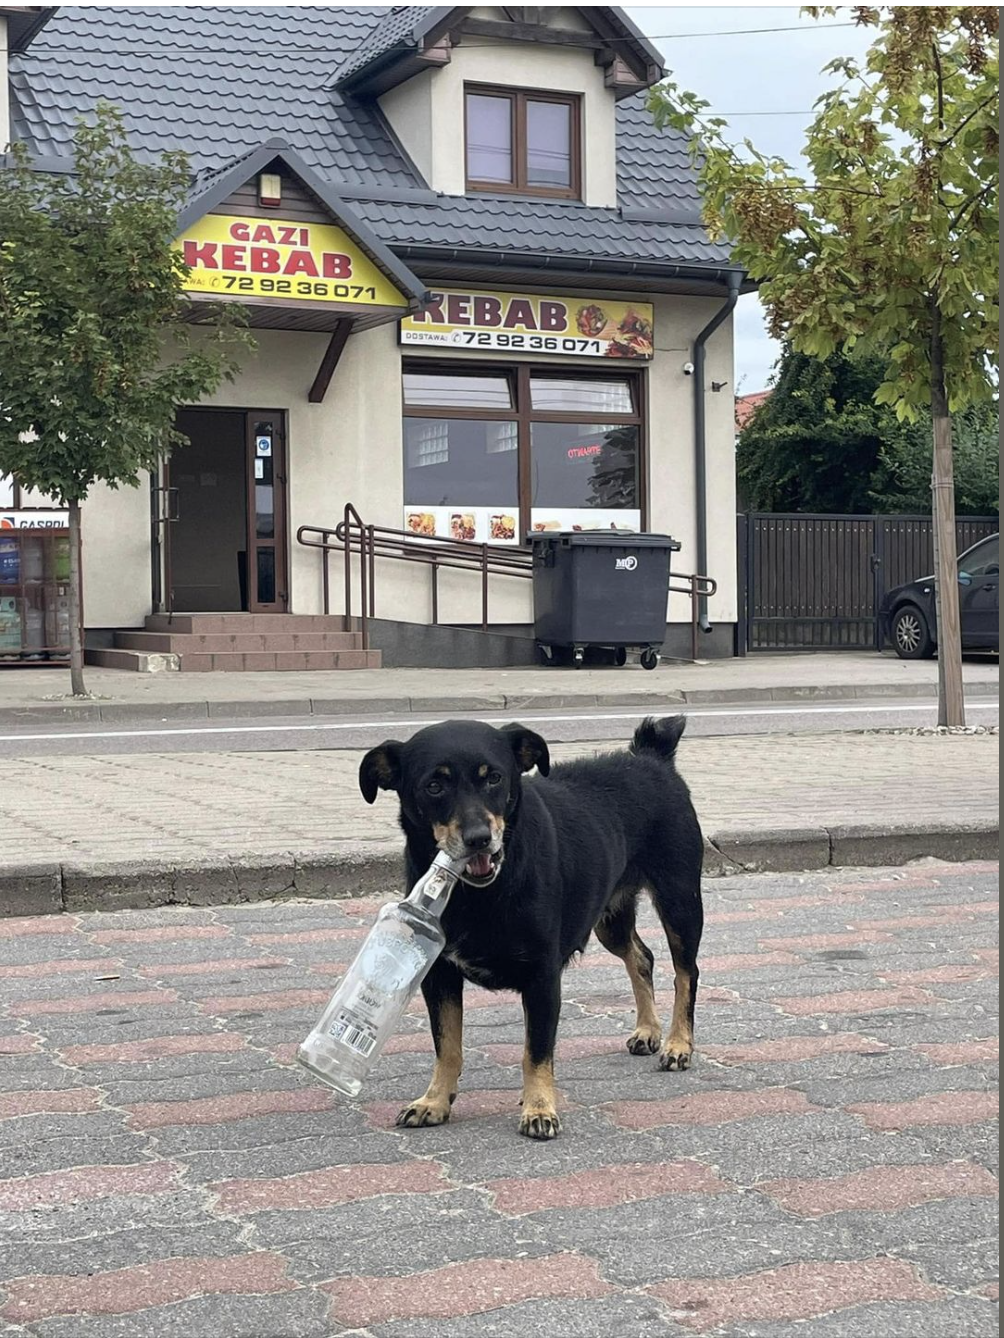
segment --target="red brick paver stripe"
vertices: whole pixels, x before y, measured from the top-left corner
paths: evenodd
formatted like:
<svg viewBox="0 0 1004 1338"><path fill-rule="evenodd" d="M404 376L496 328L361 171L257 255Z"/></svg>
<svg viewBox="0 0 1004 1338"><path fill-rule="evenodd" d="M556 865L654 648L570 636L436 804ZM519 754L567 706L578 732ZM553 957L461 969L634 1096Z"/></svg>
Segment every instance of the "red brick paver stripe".
<svg viewBox="0 0 1004 1338"><path fill-rule="evenodd" d="M637 1131L668 1125L715 1125L750 1118L782 1114L800 1115L817 1111L819 1107L809 1102L802 1092L783 1088L773 1088L751 1092L723 1090L677 1097L662 1101L632 1101L614 1102L601 1107L618 1127Z"/></svg>
<svg viewBox="0 0 1004 1338"><path fill-rule="evenodd" d="M297 1284L285 1275L287 1261L279 1255L262 1252L238 1256L174 1258L92 1275L59 1275L24 1277L7 1283L7 1300L0 1310L1 1317L24 1324L35 1322L57 1315L106 1315L125 1314L210 1294L266 1294L296 1290Z"/></svg>
<svg viewBox="0 0 1004 1338"><path fill-rule="evenodd" d="M921 1053L937 1064L958 1066L998 1061L999 1053L999 1045L997 1037L951 1043L929 1044L916 1044L912 1048Z"/></svg>
<svg viewBox="0 0 1004 1338"><path fill-rule="evenodd" d="M327 989L294 989L242 996L210 996L197 1000L199 1007L208 1013L219 1015L249 1011L258 1012L268 1012L294 1010L312 1010L322 1008L331 998L331 991Z"/></svg>
<svg viewBox="0 0 1004 1338"><path fill-rule="evenodd" d="M333 941L360 941L371 931L369 926L357 927L323 928L301 931L292 931L285 933L270 933L250 934L242 936L246 942L257 945L304 944Z"/></svg>
<svg viewBox="0 0 1004 1338"><path fill-rule="evenodd" d="M754 899L746 905L762 914L771 911L783 915L788 909L809 909L826 906L840 907L863 902L864 898L859 891L859 885L849 888L835 887L831 886L826 893L809 893L788 897Z"/></svg>
<svg viewBox="0 0 1004 1338"><path fill-rule="evenodd" d="M93 1088L72 1088L57 1090L31 1091L19 1091L0 1094L0 1120L36 1114L77 1113L91 1112L99 1108L101 1094Z"/></svg>
<svg viewBox="0 0 1004 1338"><path fill-rule="evenodd" d="M934 1093L909 1101L894 1103L858 1103L844 1107L848 1113L859 1115L870 1128L883 1131L896 1131L906 1128L929 1125L944 1126L966 1125L993 1120L998 1115L998 1096L996 1092L966 1091Z"/></svg>
<svg viewBox="0 0 1004 1338"><path fill-rule="evenodd" d="M994 1301L999 1301L999 1283L993 1282L977 1289L977 1294L985 1297Z"/></svg>
<svg viewBox="0 0 1004 1338"><path fill-rule="evenodd" d="M217 1124L278 1113L312 1112L331 1108L332 1098L325 1090L307 1088L292 1091L250 1092L176 1102L141 1103L123 1108L128 1111L130 1127L134 1129L146 1129L175 1125L196 1125Z"/></svg>
<svg viewBox="0 0 1004 1338"><path fill-rule="evenodd" d="M108 1008L161 1005L177 1001L178 996L173 990L163 990L110 992L53 999L33 999L11 1006L9 1012L15 1016L30 1016L93 1012Z"/></svg>
<svg viewBox="0 0 1004 1338"><path fill-rule="evenodd" d="M18 1033L0 1036L0 1055L11 1055L35 1053L40 1049L41 1036L30 1033Z"/></svg>
<svg viewBox="0 0 1004 1338"><path fill-rule="evenodd" d="M331 1297L330 1318L349 1326L369 1326L397 1319L449 1319L484 1313L531 1299L598 1299L614 1289L600 1277L597 1262L572 1253L525 1259L475 1259L404 1277L353 1277L320 1284Z"/></svg>
<svg viewBox="0 0 1004 1338"><path fill-rule="evenodd" d="M0 978L32 978L68 974L104 974L119 970L122 964L117 960L64 958L49 961L21 964L0 966Z"/></svg>
<svg viewBox="0 0 1004 1338"><path fill-rule="evenodd" d="M227 958L193 962L158 964L140 968L140 974L147 977L153 977L208 974L215 974L231 971L240 972L268 967L268 968L289 965L290 958L267 957L265 958Z"/></svg>
<svg viewBox="0 0 1004 1338"><path fill-rule="evenodd" d="M320 1209L382 1195L436 1193L451 1187L444 1180L443 1167L428 1161L412 1161L398 1164L364 1164L336 1167L302 1173L283 1178L227 1181L209 1185L210 1189L219 1196L219 1206L226 1212L242 1214L274 1210Z"/></svg>
<svg viewBox="0 0 1004 1338"><path fill-rule="evenodd" d="M0 938L8 938L38 935L63 935L73 933L79 926L79 920L77 916L57 915L37 917L22 917L0 920Z"/></svg>
<svg viewBox="0 0 1004 1338"><path fill-rule="evenodd" d="M997 1179L983 1167L972 1163L958 1162L944 1165L878 1166L836 1178L824 1179L787 1179L758 1184L757 1189L773 1198L784 1208L803 1217L818 1217L843 1211L893 1211L940 1199L968 1197L995 1197L998 1190Z"/></svg>
<svg viewBox="0 0 1004 1338"><path fill-rule="evenodd" d="M19 1211L47 1206L89 1201L110 1196L171 1192L179 1189L178 1178L183 1168L169 1160L135 1165L105 1165L81 1167L20 1178L0 1181L0 1210Z"/></svg>
<svg viewBox="0 0 1004 1338"><path fill-rule="evenodd" d="M819 951L890 941L894 936L886 931L871 930L873 931L848 931L798 936L760 938L758 942L761 947L772 949L788 949L794 952Z"/></svg>
<svg viewBox="0 0 1004 1338"><path fill-rule="evenodd" d="M854 1033L837 1033L826 1035L782 1038L729 1046L701 1046L701 1053L722 1063L734 1064L799 1062L837 1053L878 1054L888 1052L888 1044Z"/></svg>
<svg viewBox="0 0 1004 1338"><path fill-rule="evenodd" d="M143 943L229 937L232 931L224 925L191 925L179 924L130 929L112 929L95 931L89 935L91 940L98 943Z"/></svg>
<svg viewBox="0 0 1004 1338"><path fill-rule="evenodd" d="M672 1279L646 1289L673 1307L673 1319L696 1332L703 1332L722 1326L807 1319L867 1303L889 1301L926 1301L939 1299L944 1293L921 1279L912 1265L895 1259L868 1259L859 1261L798 1263L749 1275L717 1279Z"/></svg>
<svg viewBox="0 0 1004 1338"><path fill-rule="evenodd" d="M898 971L880 971L881 978L894 984L908 986L913 985L917 986L962 983L997 978L998 971L995 965L943 964L937 967Z"/></svg>
<svg viewBox="0 0 1004 1338"><path fill-rule="evenodd" d="M233 1053L246 1047L246 1040L241 1036L226 1032L157 1037L111 1044L96 1044L61 1047L60 1053L64 1062L76 1066L98 1063L142 1063L173 1056L204 1053Z"/></svg>
<svg viewBox="0 0 1004 1338"><path fill-rule="evenodd" d="M977 904L958 905L939 911L927 913L853 922L851 927L855 929L870 930L918 929L957 924L969 923L979 914L997 914L997 904Z"/></svg>
<svg viewBox="0 0 1004 1338"><path fill-rule="evenodd" d="M717 1177L707 1166L695 1161L679 1161L674 1163L635 1163L612 1165L556 1177L513 1178L490 1181L483 1186L495 1196L494 1206L498 1211L513 1215L521 1215L559 1208L602 1208L678 1193L715 1194L728 1191L731 1187Z"/></svg>
<svg viewBox="0 0 1004 1338"><path fill-rule="evenodd" d="M828 994L779 998L773 1000L774 1005L791 1016L807 1016L832 1014L853 1015L875 1012L902 1005L931 1004L935 997L929 992L913 987L900 987L869 991L841 991Z"/></svg>

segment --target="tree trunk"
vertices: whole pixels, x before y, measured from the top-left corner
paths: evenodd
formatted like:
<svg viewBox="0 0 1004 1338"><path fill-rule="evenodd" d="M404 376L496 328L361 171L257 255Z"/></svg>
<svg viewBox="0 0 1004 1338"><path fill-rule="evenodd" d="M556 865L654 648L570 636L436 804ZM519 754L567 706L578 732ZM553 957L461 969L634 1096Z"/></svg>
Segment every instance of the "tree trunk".
<svg viewBox="0 0 1004 1338"><path fill-rule="evenodd" d="M935 565L935 598L938 656L938 724L942 726L963 726L965 722L957 561L951 424L944 375L944 349L939 308L936 297L931 304L931 382L933 433L933 464L932 477Z"/></svg>
<svg viewBox="0 0 1004 1338"><path fill-rule="evenodd" d="M75 499L68 502L69 539L70 662L71 688L72 696L87 696L83 673L83 650L81 572L81 517L79 501Z"/></svg>

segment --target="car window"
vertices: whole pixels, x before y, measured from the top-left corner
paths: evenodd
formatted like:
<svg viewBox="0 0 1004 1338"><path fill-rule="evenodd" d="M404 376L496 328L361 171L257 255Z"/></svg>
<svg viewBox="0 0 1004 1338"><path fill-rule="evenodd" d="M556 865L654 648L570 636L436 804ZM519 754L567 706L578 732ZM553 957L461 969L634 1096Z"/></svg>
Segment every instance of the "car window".
<svg viewBox="0 0 1004 1338"><path fill-rule="evenodd" d="M991 574L996 574L999 570L999 536L995 536L978 545L960 559L959 570L971 576L979 576Z"/></svg>

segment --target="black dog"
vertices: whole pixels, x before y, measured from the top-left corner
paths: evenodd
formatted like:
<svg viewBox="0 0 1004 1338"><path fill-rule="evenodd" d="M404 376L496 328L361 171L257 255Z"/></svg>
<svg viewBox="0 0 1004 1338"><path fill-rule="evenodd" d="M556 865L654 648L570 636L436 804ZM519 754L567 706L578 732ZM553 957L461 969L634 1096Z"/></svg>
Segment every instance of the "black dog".
<svg viewBox="0 0 1004 1338"><path fill-rule="evenodd" d="M438 848L469 862L442 918L447 945L422 984L437 1055L429 1090L399 1113L399 1126L437 1125L448 1120L462 1065L462 995L464 978L490 989L512 989L521 992L525 1018L521 1133L540 1140L554 1137L560 1128L555 1099L553 1057L561 998L561 972L573 955L584 950L591 932L625 964L635 996L637 1027L626 1043L633 1055L658 1052L663 1031L653 1001L652 954L636 932L636 899L643 886L650 891L667 936L675 969L675 1000L670 1031L660 1052L660 1069L687 1069L693 1049L693 1020L698 978L696 958L704 922L700 886L704 842L687 788L672 760L686 720L680 717L646 721L636 730L630 750L550 767L548 748L542 737L518 724L499 728L478 722L452 721L425 728L407 742L388 741L366 754L360 766L360 789L371 804L380 788L399 793L409 888L427 870ZM535 766L543 779L522 779Z"/></svg>

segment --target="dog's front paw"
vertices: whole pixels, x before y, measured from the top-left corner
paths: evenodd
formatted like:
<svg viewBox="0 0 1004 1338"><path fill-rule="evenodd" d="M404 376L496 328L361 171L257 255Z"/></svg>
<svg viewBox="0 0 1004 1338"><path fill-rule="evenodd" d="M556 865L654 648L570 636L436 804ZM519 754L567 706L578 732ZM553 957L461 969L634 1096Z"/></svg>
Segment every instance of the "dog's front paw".
<svg viewBox="0 0 1004 1338"><path fill-rule="evenodd" d="M659 1068L664 1071L683 1071L690 1067L693 1052L692 1047L672 1042L668 1042L666 1047L659 1056Z"/></svg>
<svg viewBox="0 0 1004 1338"><path fill-rule="evenodd" d="M402 1109L397 1116L395 1122L397 1126L414 1128L441 1125L449 1120L452 1102L441 1102L420 1098Z"/></svg>
<svg viewBox="0 0 1004 1338"><path fill-rule="evenodd" d="M662 1036L661 1029L639 1026L628 1038L626 1044L630 1053L634 1055L645 1055L654 1054L659 1051Z"/></svg>
<svg viewBox="0 0 1004 1338"><path fill-rule="evenodd" d="M552 1108L537 1107L533 1109L526 1109L522 1113L518 1128L520 1134L536 1140L549 1140L555 1138L561 1130L561 1123L557 1112Z"/></svg>

